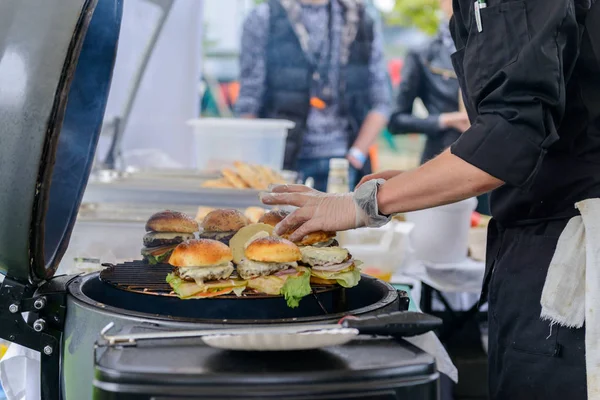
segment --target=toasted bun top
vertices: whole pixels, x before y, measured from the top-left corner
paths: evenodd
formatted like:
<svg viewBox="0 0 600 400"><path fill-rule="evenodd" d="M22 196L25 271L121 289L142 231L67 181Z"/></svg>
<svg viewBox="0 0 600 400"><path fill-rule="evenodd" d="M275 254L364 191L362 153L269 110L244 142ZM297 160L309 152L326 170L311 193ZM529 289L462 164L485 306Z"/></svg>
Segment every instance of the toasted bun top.
<svg viewBox="0 0 600 400"><path fill-rule="evenodd" d="M222 232L237 231L250 223L247 217L237 210L231 209L219 209L211 212L206 215L201 225L204 231L213 232Z"/></svg>
<svg viewBox="0 0 600 400"><path fill-rule="evenodd" d="M232 261L233 257L232 253L228 246L216 240L203 239L193 240L189 240L178 245L174 250L169 259L169 264L175 267L191 267L195 266L200 267L218 265Z"/></svg>
<svg viewBox="0 0 600 400"><path fill-rule="evenodd" d="M304 237L299 241L296 241L295 244L299 246L309 246L313 245L317 243L326 242L336 237L336 232L330 232L318 231L309 234ZM280 236L283 238L288 238L291 233L287 233Z"/></svg>
<svg viewBox="0 0 600 400"><path fill-rule="evenodd" d="M166 210L161 212L156 213L150 217L146 224L145 228L147 232L167 232L190 233L194 233L199 230L197 222L192 217L177 211Z"/></svg>
<svg viewBox="0 0 600 400"><path fill-rule="evenodd" d="M289 211L279 210L272 210L267 212L260 218L258 222L273 226L275 226L289 215Z"/></svg>
<svg viewBox="0 0 600 400"><path fill-rule="evenodd" d="M302 257L300 250L295 244L285 239L274 237L269 237L265 238L260 238L255 240L248 245L245 251L246 258L253 261L281 263L299 261Z"/></svg>

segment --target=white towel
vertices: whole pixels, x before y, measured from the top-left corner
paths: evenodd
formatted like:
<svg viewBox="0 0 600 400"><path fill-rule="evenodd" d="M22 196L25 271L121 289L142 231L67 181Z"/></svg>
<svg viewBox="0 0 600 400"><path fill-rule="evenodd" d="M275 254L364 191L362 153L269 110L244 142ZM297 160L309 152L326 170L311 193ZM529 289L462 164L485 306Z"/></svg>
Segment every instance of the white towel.
<svg viewBox="0 0 600 400"><path fill-rule="evenodd" d="M588 199L575 204L581 215L570 220L559 238L556 250L550 265L541 297L542 319L570 328L581 328L585 321L586 330L585 341L588 400L600 399L600 314L598 308L600 304L600 199Z"/></svg>

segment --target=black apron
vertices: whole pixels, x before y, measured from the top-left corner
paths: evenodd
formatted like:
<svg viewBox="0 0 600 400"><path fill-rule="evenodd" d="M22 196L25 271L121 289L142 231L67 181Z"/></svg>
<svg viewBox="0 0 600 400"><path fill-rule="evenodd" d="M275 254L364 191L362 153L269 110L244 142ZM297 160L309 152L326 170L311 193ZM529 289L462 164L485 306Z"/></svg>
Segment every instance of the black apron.
<svg viewBox="0 0 600 400"><path fill-rule="evenodd" d="M569 219L578 213L574 209L545 218L518 221L504 226L494 219L489 225L486 270L481 298L489 301L489 383L491 399L524 400L542 399L546 400L557 399L581 400L587 398L585 359L585 328L569 329L540 320L541 309L540 300L549 265L555 250L558 239ZM588 14L585 35L589 35L592 51L600 62L600 7L597 3ZM552 185L551 180L542 184ZM589 106L600 107L600 103Z"/></svg>

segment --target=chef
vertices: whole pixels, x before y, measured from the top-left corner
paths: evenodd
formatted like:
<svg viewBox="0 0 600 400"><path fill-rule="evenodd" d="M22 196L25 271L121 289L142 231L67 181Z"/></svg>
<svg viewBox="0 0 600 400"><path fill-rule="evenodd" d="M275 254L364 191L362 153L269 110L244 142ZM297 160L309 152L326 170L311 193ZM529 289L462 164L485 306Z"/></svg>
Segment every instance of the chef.
<svg viewBox="0 0 600 400"><path fill-rule="evenodd" d="M382 226L394 214L447 204L491 191L491 208L494 218L489 228L484 294L489 300L489 390L491 399L586 399L585 328L569 328L541 320L540 300L548 269L560 235L570 219L578 213L574 203L600 197L600 3L593 0L485 0L454 0L454 16L451 22L451 32L458 50L452 57L472 125L451 148L417 169L407 172L389 171L365 177L354 193L342 195L323 194L298 185L280 186L261 196L265 204L287 204L300 207L276 228L279 233L298 225L293 240L315 230L342 230L365 226Z"/></svg>

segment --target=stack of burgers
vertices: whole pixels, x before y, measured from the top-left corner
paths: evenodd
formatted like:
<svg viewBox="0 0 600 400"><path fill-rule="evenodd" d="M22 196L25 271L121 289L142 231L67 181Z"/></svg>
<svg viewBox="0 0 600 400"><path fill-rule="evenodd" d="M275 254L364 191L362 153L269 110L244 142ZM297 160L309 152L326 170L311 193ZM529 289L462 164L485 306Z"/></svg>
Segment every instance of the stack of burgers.
<svg viewBox="0 0 600 400"><path fill-rule="evenodd" d="M193 234L184 237L178 235L179 242L167 261L173 266L173 272L167 276L167 281L178 296L184 299L213 297L233 293L239 296L249 292L271 295L283 295L289 307L297 307L301 299L311 293L311 284L322 285L340 284L345 287L357 286L360 277L360 273L348 251L340 247L335 238L335 233L317 232L307 236L297 243L287 240L288 234L276 238L272 228L288 215L283 211L273 211L266 213L258 224L250 224L245 216L236 210L214 210L205 217L201 224L200 239L193 239Z"/></svg>
<svg viewBox="0 0 600 400"><path fill-rule="evenodd" d="M311 283L321 285L329 285L338 284L344 287L349 288L356 286L360 280L360 271L355 260L351 256L347 249L340 247L336 239L336 233L332 232L317 231L307 235L295 243L300 249L302 255L301 264L309 268L311 272ZM287 211L280 210L267 212L259 221L274 227L288 215ZM281 237L288 238L292 232L287 232Z"/></svg>
<svg viewBox="0 0 600 400"><path fill-rule="evenodd" d="M230 248L221 242L209 239L193 239L178 245L169 259L169 263L174 267L172 273L167 276L166 280L180 298L205 298L228 294L234 291L238 296L246 289L246 282L234 275L233 256Z"/></svg>
<svg viewBox="0 0 600 400"><path fill-rule="evenodd" d="M194 233L198 231L198 223L191 217L179 212L167 210L155 214L150 217L145 226L146 234L143 239L144 246L140 252L146 262L152 264L156 264L166 262L177 245L187 240L195 238Z"/></svg>

